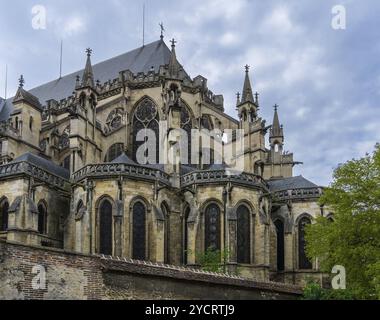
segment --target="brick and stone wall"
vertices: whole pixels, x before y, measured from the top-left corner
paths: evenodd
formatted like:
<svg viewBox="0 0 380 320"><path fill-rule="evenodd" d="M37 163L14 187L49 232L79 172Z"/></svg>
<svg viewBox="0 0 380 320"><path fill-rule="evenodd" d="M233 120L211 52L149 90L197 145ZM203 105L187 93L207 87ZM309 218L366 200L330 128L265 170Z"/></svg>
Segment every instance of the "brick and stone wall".
<svg viewBox="0 0 380 320"><path fill-rule="evenodd" d="M297 299L301 294L300 287L267 282L257 282L237 277L215 274L173 266L115 258L77 254L57 249L48 249L40 247L34 247L0 241L0 299L73 299L77 300L88 299L225 299ZM42 266L46 271L46 288L37 290L32 287L33 280L37 275L32 269L36 266Z"/></svg>

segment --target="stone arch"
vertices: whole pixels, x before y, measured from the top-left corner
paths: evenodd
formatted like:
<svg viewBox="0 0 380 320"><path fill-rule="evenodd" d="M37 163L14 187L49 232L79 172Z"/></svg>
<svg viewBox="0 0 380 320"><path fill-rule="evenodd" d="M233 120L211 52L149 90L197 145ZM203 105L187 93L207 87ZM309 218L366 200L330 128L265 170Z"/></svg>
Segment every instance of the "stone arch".
<svg viewBox="0 0 380 320"><path fill-rule="evenodd" d="M252 260L252 256L251 252L252 244L253 233L252 222L253 219L252 208L246 201L241 201L235 206L236 218L236 259L237 263L250 264Z"/></svg>
<svg viewBox="0 0 380 320"><path fill-rule="evenodd" d="M150 210L150 206L147 200L141 196L137 196L131 200L130 205L130 239L131 255L133 259L140 260L147 260L149 255L149 221L148 217Z"/></svg>
<svg viewBox="0 0 380 320"><path fill-rule="evenodd" d="M202 242L203 252L210 248L218 250L222 250L222 234L224 217L223 206L219 200L215 199L209 199L203 204L201 210L203 230L202 235Z"/></svg>
<svg viewBox="0 0 380 320"><path fill-rule="evenodd" d="M312 261L307 257L306 252L305 230L305 226L312 223L313 219L311 215L307 213L303 213L296 219L297 235L297 251L298 269L303 270L309 270L313 268Z"/></svg>
<svg viewBox="0 0 380 320"><path fill-rule="evenodd" d="M114 245L114 238L113 217L115 210L115 203L112 197L108 195L102 195L96 202L96 252L107 255L113 255Z"/></svg>

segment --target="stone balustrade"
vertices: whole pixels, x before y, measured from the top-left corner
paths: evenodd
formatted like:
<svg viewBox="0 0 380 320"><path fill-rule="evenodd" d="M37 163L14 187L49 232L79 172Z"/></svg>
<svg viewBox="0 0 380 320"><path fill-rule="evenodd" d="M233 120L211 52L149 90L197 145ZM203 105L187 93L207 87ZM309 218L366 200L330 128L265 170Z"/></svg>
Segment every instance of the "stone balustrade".
<svg viewBox="0 0 380 320"><path fill-rule="evenodd" d="M104 164L96 164L88 165L77 171L72 175L72 179L77 182L87 177L112 177L121 175L139 179L141 180L156 181L162 182L164 184L169 185L169 175L165 173L160 170L138 165L134 165L111 163L106 163Z"/></svg>
<svg viewBox="0 0 380 320"><path fill-rule="evenodd" d="M273 195L276 200L284 201L287 200L308 199L313 199L318 198L322 195L323 191L322 188L297 188L299 189L294 189L278 191L274 192Z"/></svg>
<svg viewBox="0 0 380 320"><path fill-rule="evenodd" d="M256 187L268 189L267 183L265 181L261 176L245 172L234 175L233 174L229 174L224 170L209 170L205 171L196 171L185 175L181 177L181 187L187 187L194 184L226 183L231 182L231 183L241 185L252 187Z"/></svg>
<svg viewBox="0 0 380 320"><path fill-rule="evenodd" d="M55 187L66 190L70 189L69 181L47 171L37 166L25 161L21 161L23 162L10 163L0 166L0 179L6 177L26 174L32 177L37 180L47 183Z"/></svg>

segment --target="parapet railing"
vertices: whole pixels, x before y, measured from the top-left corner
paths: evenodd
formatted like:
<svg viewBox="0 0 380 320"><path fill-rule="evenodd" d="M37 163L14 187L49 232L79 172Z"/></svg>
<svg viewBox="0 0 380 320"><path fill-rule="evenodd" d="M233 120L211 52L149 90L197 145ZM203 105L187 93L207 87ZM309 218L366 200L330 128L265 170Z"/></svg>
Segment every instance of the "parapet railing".
<svg viewBox="0 0 380 320"><path fill-rule="evenodd" d="M196 171L186 174L181 177L181 187L186 187L195 184L225 183L229 182L242 185L249 186L263 187L268 188L268 186L264 179L260 176L255 174L245 172L237 174L230 174L225 170L208 170L206 171Z"/></svg>
<svg viewBox="0 0 380 320"><path fill-rule="evenodd" d="M69 181L65 179L43 169L35 165L25 161L20 162L12 163L5 164L0 166L0 178L14 175L25 174L32 176L33 178L44 182L65 190L69 187L68 185Z"/></svg>
<svg viewBox="0 0 380 320"><path fill-rule="evenodd" d="M136 165L105 163L107 164L96 164L88 165L77 171L72 175L72 179L77 182L87 177L98 177L117 176L124 175L130 177L134 177L140 179L146 180L157 181L161 182L165 184L169 184L169 175L162 171L157 169Z"/></svg>
<svg viewBox="0 0 380 320"><path fill-rule="evenodd" d="M298 188L294 189L284 190L273 192L274 198L278 200L285 200L304 199L317 198L321 196L323 192L323 189L319 187L316 187L312 188Z"/></svg>

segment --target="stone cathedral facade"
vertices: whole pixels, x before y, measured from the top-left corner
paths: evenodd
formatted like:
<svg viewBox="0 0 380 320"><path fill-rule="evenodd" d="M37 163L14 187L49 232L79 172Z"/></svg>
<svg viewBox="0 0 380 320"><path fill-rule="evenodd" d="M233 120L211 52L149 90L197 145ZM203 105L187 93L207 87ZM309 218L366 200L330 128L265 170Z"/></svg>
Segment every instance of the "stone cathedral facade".
<svg viewBox="0 0 380 320"><path fill-rule="evenodd" d="M317 203L322 191L320 187L300 176L293 176L293 167L298 164L291 153L283 152L285 137L276 106L272 123L268 125L260 116L259 96L253 92L247 65L242 93L237 96L237 119L225 114L223 96L213 94L208 87L206 78L200 75L191 79L177 59L174 39L170 50L161 36L160 40L95 65L91 64L91 50L87 49L87 60L84 69L28 91L21 76L17 94L11 99L0 99L0 239L36 246L60 248L86 254L102 254L179 265L198 267L200 257L208 248L227 253L226 267L230 272L263 281L271 280L299 284L308 276L319 277L317 261L310 261L305 254L304 227L319 215L328 213ZM243 151L235 157L243 160L244 170L238 174L227 174L225 162L215 163L216 154L212 151L217 139L212 136L209 155L210 162L206 161L207 152L199 152L197 164L183 164L180 147L170 163L138 163L137 152L144 142L137 139L138 131L149 129L158 134L162 123L166 124L165 136L172 130L181 129L186 132L216 129L223 133L227 129L244 129ZM155 154L168 153L170 148L181 142L179 138L156 146ZM194 153L194 140L188 140L188 158ZM236 145L237 138L233 135L222 145Z"/></svg>

